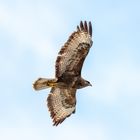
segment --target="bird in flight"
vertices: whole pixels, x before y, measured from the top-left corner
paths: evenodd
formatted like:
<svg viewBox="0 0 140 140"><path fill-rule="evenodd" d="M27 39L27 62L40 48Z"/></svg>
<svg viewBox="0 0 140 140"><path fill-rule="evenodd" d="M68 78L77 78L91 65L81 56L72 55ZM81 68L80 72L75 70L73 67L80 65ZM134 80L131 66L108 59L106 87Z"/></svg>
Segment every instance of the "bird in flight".
<svg viewBox="0 0 140 140"><path fill-rule="evenodd" d="M83 78L82 79L81 73L82 67L85 59L93 43L92 38L92 26L91 22L86 23L88 22L84 21L84 22L81 21L79 26L77 26L77 30L71 34L69 38L65 44L63 46L59 52L56 60L55 69L55 78L50 79L46 78L39 78L34 82L33 87L36 90L40 90L48 88L51 88L50 94L48 96L47 101L47 105L50 112L50 115L53 121L53 125L58 126L56 125L60 124L68 117L73 113L75 113L76 105L76 93L77 89L80 89L89 86L91 86L91 83Z"/></svg>

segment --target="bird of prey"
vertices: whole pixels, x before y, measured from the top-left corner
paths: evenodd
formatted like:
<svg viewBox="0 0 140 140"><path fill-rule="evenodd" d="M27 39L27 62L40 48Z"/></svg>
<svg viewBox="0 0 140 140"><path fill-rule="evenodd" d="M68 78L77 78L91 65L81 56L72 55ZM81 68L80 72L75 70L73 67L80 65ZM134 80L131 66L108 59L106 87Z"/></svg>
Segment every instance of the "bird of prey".
<svg viewBox="0 0 140 140"><path fill-rule="evenodd" d="M57 125L61 123L68 117L73 113L75 113L76 105L76 93L77 89L80 89L89 86L91 86L90 82L81 77L81 71L83 64L84 61L93 43L92 38L92 26L91 22L86 23L88 22L84 21L84 22L81 21L79 26L77 26L77 30L71 34L69 38L65 44L63 46L59 52L56 60L55 69L55 78L50 79L44 78L39 78L34 82L33 87L36 90L40 90L45 89L51 87L51 90L49 95L47 99L47 105L50 112L50 115L53 121L53 125L57 126Z"/></svg>

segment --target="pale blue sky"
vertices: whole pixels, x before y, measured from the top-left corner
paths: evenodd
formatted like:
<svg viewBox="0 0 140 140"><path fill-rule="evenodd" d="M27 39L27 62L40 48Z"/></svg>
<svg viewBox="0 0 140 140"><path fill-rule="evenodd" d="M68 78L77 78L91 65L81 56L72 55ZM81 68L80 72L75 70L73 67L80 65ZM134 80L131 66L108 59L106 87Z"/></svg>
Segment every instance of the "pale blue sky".
<svg viewBox="0 0 140 140"><path fill-rule="evenodd" d="M69 140L73 139L88 140L140 140L140 41L140 7L139 9L140 2L137 0L119 0L115 1L111 0L90 0L76 1L72 0L68 1L60 0L59 1L53 0L0 0L0 80L1 89L0 96L0 140L7 140L11 139L16 140L51 140ZM83 76L93 84L93 87L82 89L77 92L77 105L76 114L65 120L59 127L53 127L46 104L46 99L50 90L35 92L32 88L32 83L39 77L54 77L54 66L56 57L59 50L68 38L68 37L75 29L80 20L84 20L91 21L93 26L93 46L87 58L82 72Z"/></svg>

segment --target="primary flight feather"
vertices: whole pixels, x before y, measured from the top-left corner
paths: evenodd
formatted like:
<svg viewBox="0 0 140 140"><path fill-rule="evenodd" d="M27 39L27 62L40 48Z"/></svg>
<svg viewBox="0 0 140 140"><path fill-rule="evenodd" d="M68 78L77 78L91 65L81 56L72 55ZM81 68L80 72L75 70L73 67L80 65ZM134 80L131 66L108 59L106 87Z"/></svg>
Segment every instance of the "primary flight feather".
<svg viewBox="0 0 140 140"><path fill-rule="evenodd" d="M76 99L76 93L77 89L79 89L83 88L87 86L91 86L90 82L81 77L81 72L83 64L83 63L91 47L93 42L92 39L92 26L91 22L87 23L86 20L84 23L81 21L79 26L77 26L77 31L73 32L66 43L64 45L61 49L57 57L55 67L55 78L53 79L40 78L36 80L33 86L35 90L40 90L51 87L51 90L49 95L47 99L47 103L50 113L51 117L53 120L53 125L57 126L57 125L61 123L68 117L73 113L75 113Z"/></svg>

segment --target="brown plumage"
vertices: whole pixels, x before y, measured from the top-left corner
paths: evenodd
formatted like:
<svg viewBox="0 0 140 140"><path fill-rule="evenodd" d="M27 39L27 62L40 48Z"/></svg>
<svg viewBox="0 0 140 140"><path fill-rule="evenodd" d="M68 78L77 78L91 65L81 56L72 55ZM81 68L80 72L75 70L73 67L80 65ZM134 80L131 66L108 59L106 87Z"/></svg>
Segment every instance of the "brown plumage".
<svg viewBox="0 0 140 140"><path fill-rule="evenodd" d="M73 32L71 36L70 36L68 40L61 49L56 60L55 68L56 68L55 74L55 78L53 79L40 78L36 80L33 86L35 90L40 90L45 88L52 87L51 91L47 99L47 103L53 122L56 126L61 123L68 117L73 113L75 113L76 97L76 90L79 89L83 88L87 86L91 86L90 82L87 81L81 77L81 72L84 61L92 45L92 26L90 21L87 25L87 23L85 20L84 24L81 20L80 25L81 26L77 26L77 31Z"/></svg>

